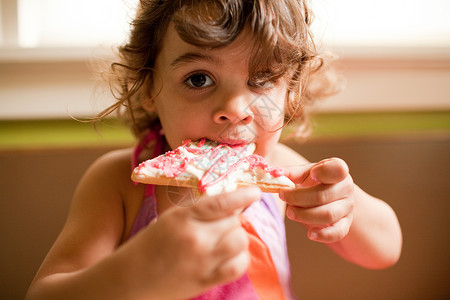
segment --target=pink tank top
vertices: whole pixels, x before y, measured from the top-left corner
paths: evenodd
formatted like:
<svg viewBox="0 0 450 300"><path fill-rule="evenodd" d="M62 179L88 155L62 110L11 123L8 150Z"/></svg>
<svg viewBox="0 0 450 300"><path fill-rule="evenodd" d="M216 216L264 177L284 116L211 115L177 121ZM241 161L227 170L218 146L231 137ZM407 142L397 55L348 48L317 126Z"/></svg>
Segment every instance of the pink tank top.
<svg viewBox="0 0 450 300"><path fill-rule="evenodd" d="M241 224L246 231L250 242L249 248L251 259L247 272L238 280L224 285L217 286L194 298L196 300L205 300L220 299L235 300L239 299L246 300L273 300L294 299L290 286L290 268L287 253L284 222L283 218L274 199L271 194L263 193L262 199L246 209L240 217ZM144 199L132 228L130 238L157 218L157 202L154 185L146 185ZM151 142L155 142L153 157L161 154L165 139L159 125L141 141L136 148L132 160L132 169L139 164L138 157L142 150Z"/></svg>

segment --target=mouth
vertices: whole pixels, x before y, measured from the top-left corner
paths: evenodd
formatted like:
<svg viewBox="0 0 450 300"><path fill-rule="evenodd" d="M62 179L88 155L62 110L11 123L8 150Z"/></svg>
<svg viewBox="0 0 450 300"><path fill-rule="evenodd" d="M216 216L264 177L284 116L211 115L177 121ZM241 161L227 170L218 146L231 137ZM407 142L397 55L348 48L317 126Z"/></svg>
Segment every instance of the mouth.
<svg viewBox="0 0 450 300"><path fill-rule="evenodd" d="M195 141L197 147L203 149L209 149L214 152L220 151L223 155L222 149L226 149L225 153L230 151L233 152L239 156L239 157L243 157L248 156L254 153L256 149L256 145L254 142L241 139L213 139L204 137L193 141ZM184 142L186 146L186 144L191 142L191 140L187 140Z"/></svg>
<svg viewBox="0 0 450 300"><path fill-rule="evenodd" d="M218 139L216 141L222 144L228 145L231 146L242 146L250 143L251 142L246 140L240 139Z"/></svg>
<svg viewBox="0 0 450 300"><path fill-rule="evenodd" d="M196 141L200 143L201 145L206 142L211 142L216 144L217 145L223 145L228 146L233 148L246 146L247 145L255 143L255 142L256 141L239 138L240 139L231 138L211 137L212 136L207 137L203 137L195 138L191 138L184 141L184 142L189 141Z"/></svg>

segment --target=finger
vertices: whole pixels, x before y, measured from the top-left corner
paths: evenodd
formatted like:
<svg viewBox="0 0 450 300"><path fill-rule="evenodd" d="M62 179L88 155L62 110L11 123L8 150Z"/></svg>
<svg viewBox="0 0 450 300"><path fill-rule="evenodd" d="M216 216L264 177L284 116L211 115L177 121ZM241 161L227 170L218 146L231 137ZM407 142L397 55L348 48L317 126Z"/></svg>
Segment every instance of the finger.
<svg viewBox="0 0 450 300"><path fill-rule="evenodd" d="M288 167L284 168L285 174L290 179L299 186L306 187L315 185L319 183L323 183L328 184L336 183L344 179L349 174L349 169L346 163L342 159L338 158L331 158L323 160L318 163L314 164L308 164L300 166L296 166Z"/></svg>
<svg viewBox="0 0 450 300"><path fill-rule="evenodd" d="M224 261L229 259L239 254L239 252L248 250L249 241L246 233L244 229L239 224L231 229L222 236L216 244L214 248L214 254L220 261Z"/></svg>
<svg viewBox="0 0 450 300"><path fill-rule="evenodd" d="M208 284L218 284L227 283L236 280L242 276L246 271L249 265L250 259L248 251L241 251L236 255L220 264L218 266L213 273L213 274L206 279Z"/></svg>
<svg viewBox="0 0 450 300"><path fill-rule="evenodd" d="M195 205L190 208L192 212L197 219L205 220L206 221L220 219L235 214L237 210L241 210L252 204L252 203L261 199L261 190L256 187L248 187L244 188L241 188L235 191L212 196L202 196Z"/></svg>
<svg viewBox="0 0 450 300"><path fill-rule="evenodd" d="M325 226L336 223L341 219L348 215L352 211L353 202L346 199L335 201L328 204L310 208L301 208L289 205L286 210L286 214L288 218L294 221L309 225L321 226Z"/></svg>
<svg viewBox="0 0 450 300"><path fill-rule="evenodd" d="M331 158L322 161L318 163L313 166L310 172L310 176L317 181L326 184L331 184L339 182L345 179L349 174L349 169L346 163L342 159L338 158Z"/></svg>
<svg viewBox="0 0 450 300"><path fill-rule="evenodd" d="M344 180L335 184L319 184L311 187L291 189L292 190L285 190L280 193L280 198L290 205L306 208L309 207L314 207L322 205L338 200L345 198L349 196L353 193L354 188L353 181L349 175Z"/></svg>
<svg viewBox="0 0 450 300"><path fill-rule="evenodd" d="M312 164L307 164L298 166L294 166L284 167L283 170L285 174L284 175L293 181L296 185L303 186L307 186L312 185L316 183L310 176L310 172L314 164L310 163Z"/></svg>
<svg viewBox="0 0 450 300"><path fill-rule="evenodd" d="M346 237L350 229L352 222L353 217L351 213L349 215L341 219L337 222L329 226L322 228L313 228L309 229L308 233L308 237L312 240L324 243L332 243L337 242L341 240Z"/></svg>

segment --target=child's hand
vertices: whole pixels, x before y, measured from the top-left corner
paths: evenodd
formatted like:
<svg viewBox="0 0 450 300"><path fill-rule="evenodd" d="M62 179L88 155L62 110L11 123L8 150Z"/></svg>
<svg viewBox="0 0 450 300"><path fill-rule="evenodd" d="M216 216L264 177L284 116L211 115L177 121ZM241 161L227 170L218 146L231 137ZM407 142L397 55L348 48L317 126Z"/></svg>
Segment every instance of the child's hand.
<svg viewBox="0 0 450 300"><path fill-rule="evenodd" d="M239 221L239 213L255 201L261 199L261 191L256 188L245 188L232 192L210 197L204 195L193 207L175 207L168 210L159 217L158 221L150 225L141 235L136 237L139 241L139 252L148 263L141 265L145 268L139 271L146 279L149 287L148 280L152 277L153 283L151 294L158 296L163 295L169 299L188 298L194 296L215 285L238 279L246 271L249 261L247 236Z"/></svg>
<svg viewBox="0 0 450 300"><path fill-rule="evenodd" d="M343 160L336 158L331 158L315 164L286 168L286 174L296 185L295 189L283 191L279 196L287 203L286 214L289 219L293 220L305 225L308 229L308 237L313 240L325 243L331 243L336 242L344 238L348 233L353 219L354 197L354 185L347 165Z"/></svg>

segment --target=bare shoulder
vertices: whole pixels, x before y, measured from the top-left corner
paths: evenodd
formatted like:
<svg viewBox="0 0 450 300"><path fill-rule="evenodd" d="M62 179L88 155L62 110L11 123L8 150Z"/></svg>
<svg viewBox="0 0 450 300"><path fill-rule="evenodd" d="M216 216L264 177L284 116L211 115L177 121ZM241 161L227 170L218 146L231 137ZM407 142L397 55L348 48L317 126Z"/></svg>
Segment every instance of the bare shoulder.
<svg viewBox="0 0 450 300"><path fill-rule="evenodd" d="M115 180L122 181L125 174L130 173L132 152L134 150L131 148L125 148L127 149L114 150L100 156L90 167L86 172L85 176L94 175L94 181L103 180L109 183L119 183ZM101 174L108 174L108 176L97 176Z"/></svg>
<svg viewBox="0 0 450 300"><path fill-rule="evenodd" d="M134 195L141 195L139 187L134 186L130 180L131 168L131 159L132 149L124 149L110 152L101 156L90 166L81 179L73 196L72 203L66 222L60 234L48 254L37 275L35 280L57 273L67 273L79 270L92 265L115 250L123 241L127 228L126 203L133 199Z"/></svg>
<svg viewBox="0 0 450 300"><path fill-rule="evenodd" d="M116 224L120 224L117 229L122 231L121 234L122 239L127 235L132 217L139 206L142 199L143 189L143 185L135 185L131 180L133 148L128 148L112 151L107 153L98 158L89 168L81 180L74 196L73 202L74 212L81 211L88 208L92 211L99 213L98 218L103 218L107 223L114 219ZM78 205L83 209L76 210Z"/></svg>
<svg viewBox="0 0 450 300"><path fill-rule="evenodd" d="M284 144L278 143L270 156L269 160L272 165L280 167L285 167L295 165L305 164L309 162L302 156L297 152L293 150Z"/></svg>
<svg viewBox="0 0 450 300"><path fill-rule="evenodd" d="M124 226L123 221L124 210L127 206L128 199L133 198L131 194L136 193L136 188L130 180L132 149L113 150L105 154L100 157L90 166L81 179L74 194L72 204L71 210L69 214L68 224L75 223L79 226L83 227L90 222L105 226L106 224L98 224L102 219L111 228L113 223L118 224L116 234L122 235ZM86 212L91 212L87 216ZM84 223L82 225L77 223Z"/></svg>
<svg viewBox="0 0 450 300"><path fill-rule="evenodd" d="M112 199L117 199L119 194L120 195L124 194L124 191L132 187L130 179L131 169L131 161L132 149L123 149L119 150L115 150L102 155L89 167L80 181L74 196L74 202L79 201L83 202L87 199L95 199L95 201L89 200L90 205L103 201L107 201L106 195L108 194L109 204L112 205Z"/></svg>

